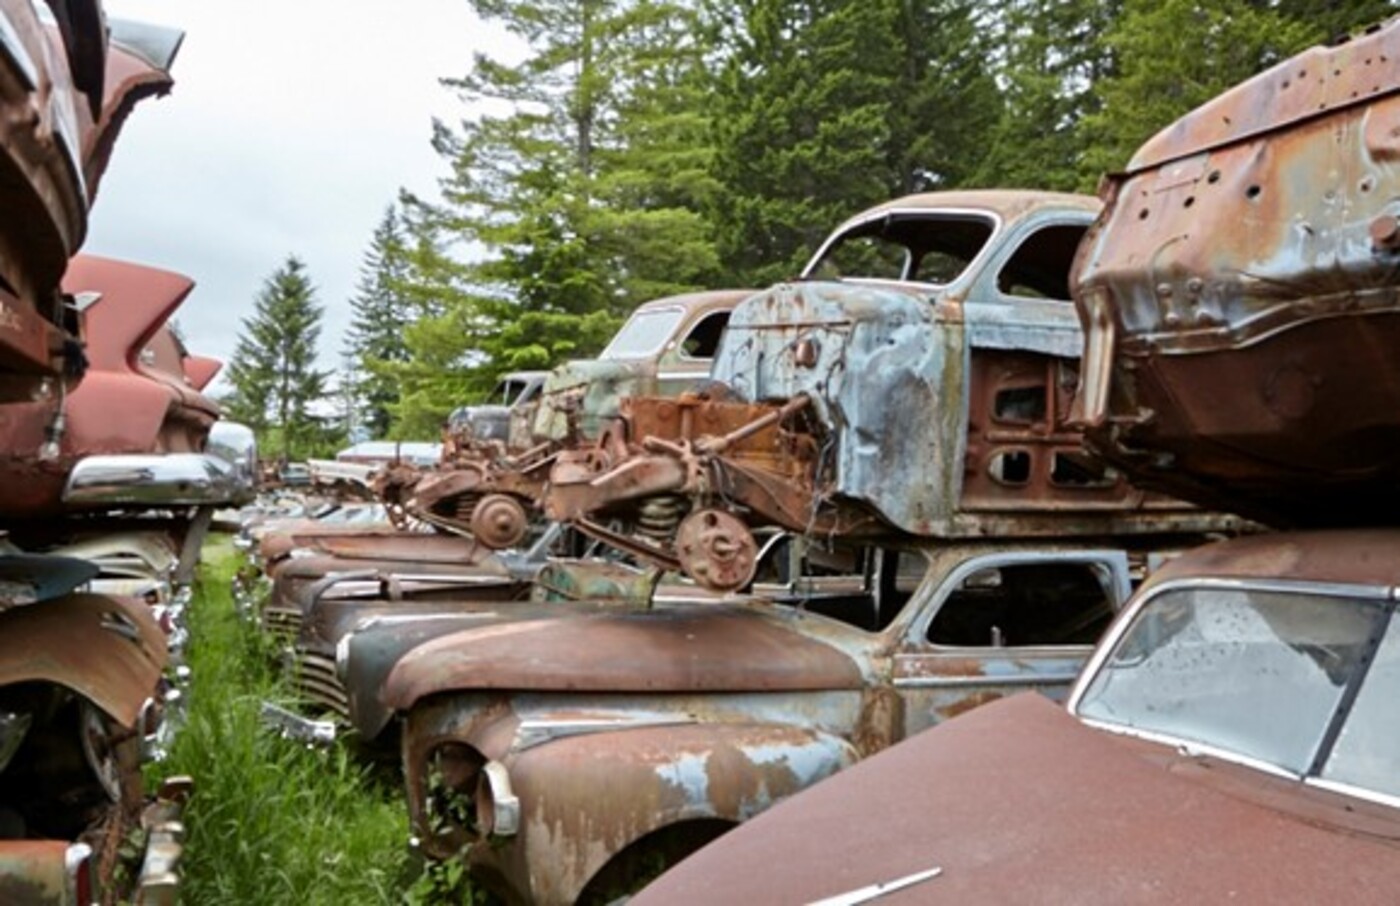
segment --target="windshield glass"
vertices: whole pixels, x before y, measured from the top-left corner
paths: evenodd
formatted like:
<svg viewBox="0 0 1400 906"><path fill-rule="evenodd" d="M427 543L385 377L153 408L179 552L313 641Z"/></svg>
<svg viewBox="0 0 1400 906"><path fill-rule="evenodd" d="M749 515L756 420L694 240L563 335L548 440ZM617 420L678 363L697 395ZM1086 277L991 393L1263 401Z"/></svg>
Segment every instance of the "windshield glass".
<svg viewBox="0 0 1400 906"><path fill-rule="evenodd" d="M994 230L994 221L984 216L933 212L889 213L851 227L831 241L804 273L806 279L871 279L912 281L940 285L956 280L986 244Z"/></svg>
<svg viewBox="0 0 1400 906"><path fill-rule="evenodd" d="M654 308L636 311L614 337L601 355L600 359L632 359L655 355L675 332L685 313L681 308Z"/></svg>
<svg viewBox="0 0 1400 906"><path fill-rule="evenodd" d="M1327 773L1363 779L1377 774L1370 760L1381 759L1387 778L1400 772L1399 735L1389 707L1400 666L1393 639L1382 662L1390 666L1368 673L1367 668L1388 619L1388 602L1312 592L1187 586L1159 593L1145 605L1083 694L1076 711L1082 717L1200 745L1263 762L1299 776L1315 775L1333 747L1333 727L1352 693L1361 688L1360 702L1382 697L1388 706L1376 704L1371 714L1359 707L1349 713Z"/></svg>

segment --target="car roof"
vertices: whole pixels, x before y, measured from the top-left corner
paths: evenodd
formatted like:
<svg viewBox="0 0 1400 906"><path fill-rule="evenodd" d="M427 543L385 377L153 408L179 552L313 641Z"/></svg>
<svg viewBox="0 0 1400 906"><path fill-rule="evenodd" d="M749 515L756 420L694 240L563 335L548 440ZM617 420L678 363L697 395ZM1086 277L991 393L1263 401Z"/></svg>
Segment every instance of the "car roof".
<svg viewBox="0 0 1400 906"><path fill-rule="evenodd" d="M1166 565L1153 576L1149 586L1186 578L1267 579L1394 586L1400 586L1400 529L1375 528L1342 530L1259 534L1210 544L1191 550Z"/></svg>

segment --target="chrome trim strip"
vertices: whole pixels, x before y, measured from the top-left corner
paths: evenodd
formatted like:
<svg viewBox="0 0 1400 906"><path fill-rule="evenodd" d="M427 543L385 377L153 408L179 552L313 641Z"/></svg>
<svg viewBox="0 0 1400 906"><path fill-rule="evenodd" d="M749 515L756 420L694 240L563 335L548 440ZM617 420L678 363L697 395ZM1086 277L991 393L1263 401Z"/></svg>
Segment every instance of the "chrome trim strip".
<svg viewBox="0 0 1400 906"><path fill-rule="evenodd" d="M1079 670L1071 673L1045 674L1028 674L896 678L892 684L897 688L937 688L942 687L953 688L990 685L1013 686L1030 686L1072 683L1079 675Z"/></svg>
<svg viewBox="0 0 1400 906"><path fill-rule="evenodd" d="M625 730L696 724L700 721L693 715L674 715L598 717L574 719L523 719L518 726L509 751L520 752L562 738Z"/></svg>
<svg viewBox="0 0 1400 906"><path fill-rule="evenodd" d="M319 721L306 718L270 702L263 702L260 709L260 717L263 725L281 733L284 737L308 744L322 746L334 743L337 735L336 723L329 721Z"/></svg>
<svg viewBox="0 0 1400 906"><path fill-rule="evenodd" d="M1304 778L1304 783L1312 787L1394 808L1400 808L1400 796L1380 792L1338 781L1317 777Z"/></svg>
<svg viewBox="0 0 1400 906"><path fill-rule="evenodd" d="M1133 737L1170 747L1189 757L1203 756L1242 765L1275 776L1294 781L1304 781L1304 776L1268 762L1203 743L1178 738L1169 735L1122 725L1106 723L1090 718L1080 717L1080 721L1093 728L1118 735Z"/></svg>
<svg viewBox="0 0 1400 906"><path fill-rule="evenodd" d="M176 506L225 503L241 495L242 488L232 466L219 457L203 454L183 453L179 454L126 454L91 456L80 460L70 472L62 496L64 503L91 506Z"/></svg>

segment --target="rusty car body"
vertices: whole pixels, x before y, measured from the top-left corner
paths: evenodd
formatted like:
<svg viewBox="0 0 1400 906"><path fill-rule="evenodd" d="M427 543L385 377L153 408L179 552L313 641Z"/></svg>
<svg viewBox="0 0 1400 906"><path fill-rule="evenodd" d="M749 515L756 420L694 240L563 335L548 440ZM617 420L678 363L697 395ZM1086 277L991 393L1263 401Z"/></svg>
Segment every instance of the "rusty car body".
<svg viewBox="0 0 1400 906"><path fill-rule="evenodd" d="M914 738L769 812L673 869L632 901L641 906L733 902L863 902L882 884L881 903L1041 902L1046 903L1315 902L1390 903L1400 882L1400 751L1392 707L1400 680L1400 562L1395 529L1255 536L1189 551L1150 578L1101 643L1063 709L1032 695L1010 698ZM831 858L831 839L842 839L842 858Z"/></svg>
<svg viewBox="0 0 1400 906"><path fill-rule="evenodd" d="M753 528L767 526L823 537L854 539L1060 534L1114 513L1112 532L1198 530L1217 518L1166 498L1147 496L1084 456L1080 433L1065 426L1083 338L1067 289L1076 247L1100 208L1093 198L1044 192L1000 190L932 193L901 198L875 207L840 226L817 252L799 281L753 295L734 309L704 392L669 399L633 394L594 445L562 451L551 471L546 514L714 589L735 590L749 583L759 551Z"/></svg>
<svg viewBox="0 0 1400 906"><path fill-rule="evenodd" d="M184 36L176 30L106 19L98 0L54 0L44 3L0 1L0 470L8 490L0 504L6 534L0 552L0 898L29 903L85 903L127 897L154 903L173 903L182 830L176 820L187 783L173 780L157 802L146 805L141 763L156 753L174 690L168 630L182 600L172 587L182 566L192 567L189 545L173 556L179 537L201 537L187 509L212 502L208 487L180 467L181 450L219 452L220 502L247 492L237 460L251 439L231 426L220 436L198 392L218 370L215 360L189 355L163 326L170 299L122 299L112 286L82 285L87 263L72 261L87 232L88 213L122 124L138 101L170 90L169 68ZM84 431L115 415L155 429L123 453L120 470L103 461L105 430ZM113 371L125 371L135 389L106 397L106 412L89 405ZM153 536L174 529L174 544L152 544ZM140 830L141 853L131 851L132 830ZM125 519L139 508L143 517L135 530Z"/></svg>
<svg viewBox="0 0 1400 906"><path fill-rule="evenodd" d="M1394 21L1332 46L1314 47L1254 77L1183 117L1150 140L1104 188L1105 210L1079 254L1075 294L1088 337L1077 415L1096 451L1139 483L1279 526L1298 527L1390 522L1400 500L1400 428L1393 416L1400 377L1392 350L1400 333L1394 277L1400 241L1394 161L1400 152L1400 24Z"/></svg>
<svg viewBox="0 0 1400 906"><path fill-rule="evenodd" d="M52 396L0 407L0 422L12 443L0 459L0 476L11 490L0 503L0 514L13 521L51 517L90 505L109 507L114 501L102 490L106 480L95 472L119 471L133 465L120 457L188 453L194 482L205 481L223 499L233 496L222 478L222 460L200 461L206 439L220 413L216 404L197 390L186 370L183 350L165 325L193 288L193 282L178 274L129 263L80 255L74 258L64 278L64 290L89 301L83 315L88 367L80 383L70 390L56 386ZM210 380L218 363L198 358L194 365L199 379ZM111 457L101 469L89 457Z"/></svg>
<svg viewBox="0 0 1400 906"><path fill-rule="evenodd" d="M622 399L636 394L673 395L707 376L731 309L752 291L727 290L687 294L650 301L637 308L596 360L569 362L549 374L538 397L523 400L511 414L508 440L460 435L446 445L444 462L432 473L404 466L387 469L378 480L380 495L392 508L448 531L467 535L494 549L513 548L525 540L532 526L540 527L540 499L558 451L595 435L603 424L616 415Z"/></svg>
<svg viewBox="0 0 1400 906"><path fill-rule="evenodd" d="M543 371L518 371L503 375L484 403L456 408L450 415L444 431L444 458L450 459L474 443L494 441L518 448L528 446L529 424L549 372Z"/></svg>
<svg viewBox="0 0 1400 906"><path fill-rule="evenodd" d="M96 0L54 0L44 5L55 21L48 24L29 0L6 0L0 6L0 181L5 197L4 215L0 218L0 369L8 376L0 387L7 402L27 397L38 386L51 386L61 376L75 378L83 369L77 318L60 293L59 280L86 236L88 211L123 122L139 100L168 92L172 82L168 70L183 37L180 32L116 20L108 23Z"/></svg>
<svg viewBox="0 0 1400 906"><path fill-rule="evenodd" d="M816 552L779 603L770 598L670 599L601 610L595 601L556 601L549 609L465 608L452 617L476 625L432 638L400 657L378 694L383 707L403 715L402 754L415 837L435 859L465 858L478 879L508 900L546 904L603 901L635 882L638 865L679 856L782 799L917 731L1013 691L1036 689L1063 697L1096 639L1160 546L1191 541L1083 537L1078 539L955 539L909 546ZM370 690L356 679L357 633L342 642L340 673L361 697ZM370 635L367 652L393 642L393 631Z"/></svg>

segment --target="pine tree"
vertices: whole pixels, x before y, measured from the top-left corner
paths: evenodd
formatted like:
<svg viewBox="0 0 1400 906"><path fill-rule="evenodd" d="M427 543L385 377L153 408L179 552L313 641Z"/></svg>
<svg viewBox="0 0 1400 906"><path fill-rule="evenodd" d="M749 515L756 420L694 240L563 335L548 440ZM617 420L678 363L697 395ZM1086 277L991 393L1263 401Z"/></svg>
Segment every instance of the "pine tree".
<svg viewBox="0 0 1400 906"><path fill-rule="evenodd" d="M403 228L396 207L390 205L376 228L361 265L355 294L351 301L353 318L346 335L345 348L351 371L345 378L346 388L362 411L358 423L374 437L387 437L391 419L391 407L400 399L399 385L387 363L404 362L409 355L404 336L405 324L413 318L412 304L405 294L409 263Z"/></svg>
<svg viewBox="0 0 1400 906"><path fill-rule="evenodd" d="M1093 87L1113 68L1112 49L1099 38L1117 22L1122 0L1011 0L999 7L985 26L998 50L988 58L1002 87L1004 102L997 121L985 134L987 152L970 182L984 186L1062 190L1092 190L1100 172L1086 158L1089 140L1082 129L1083 120L1096 112L1101 102Z"/></svg>
<svg viewBox="0 0 1400 906"><path fill-rule="evenodd" d="M255 314L244 319L228 376L234 391L226 403L230 416L251 425L260 435L260 442L267 448L279 450L283 459L299 458L324 446L329 437L325 425L312 413L312 407L324 397L329 374L314 367L323 310L315 304L315 290L305 272L305 265L293 255L265 281L255 301Z"/></svg>
<svg viewBox="0 0 1400 906"><path fill-rule="evenodd" d="M1289 19L1270 5L1250 3L1246 0L1219 0L1207 6L1192 0L1124 0L1123 15L1102 39L1115 56L1115 71L1094 85L1102 107L1084 119L1083 134L1092 147L1085 158L1091 172L1122 170L1138 147L1159 130L1229 88L1321 39L1317 26ZM1181 47L1191 47L1191 53L1178 52Z"/></svg>
<svg viewBox="0 0 1400 906"><path fill-rule="evenodd" d="M998 116L998 89L987 69L972 0L747 0L732 11L723 28L726 56L713 97L716 151L713 172L720 187L713 210L722 261L741 283L762 285L795 276L823 237L840 222L868 206L908 192L961 184L982 154L982 130Z"/></svg>
<svg viewBox="0 0 1400 906"><path fill-rule="evenodd" d="M392 434L416 433L490 385L502 370L545 367L598 352L627 311L655 296L701 288L718 277L718 261L699 200L708 192L705 107L698 86L707 48L693 8L672 0L536 0L508 4L493 0L472 0L481 17L499 22L529 46L525 60L509 65L479 53L469 74L447 82L476 114L452 128L436 124L433 145L452 166L438 199L406 199L412 251L408 294L431 305L405 335L410 358L389 370L403 383Z"/></svg>

